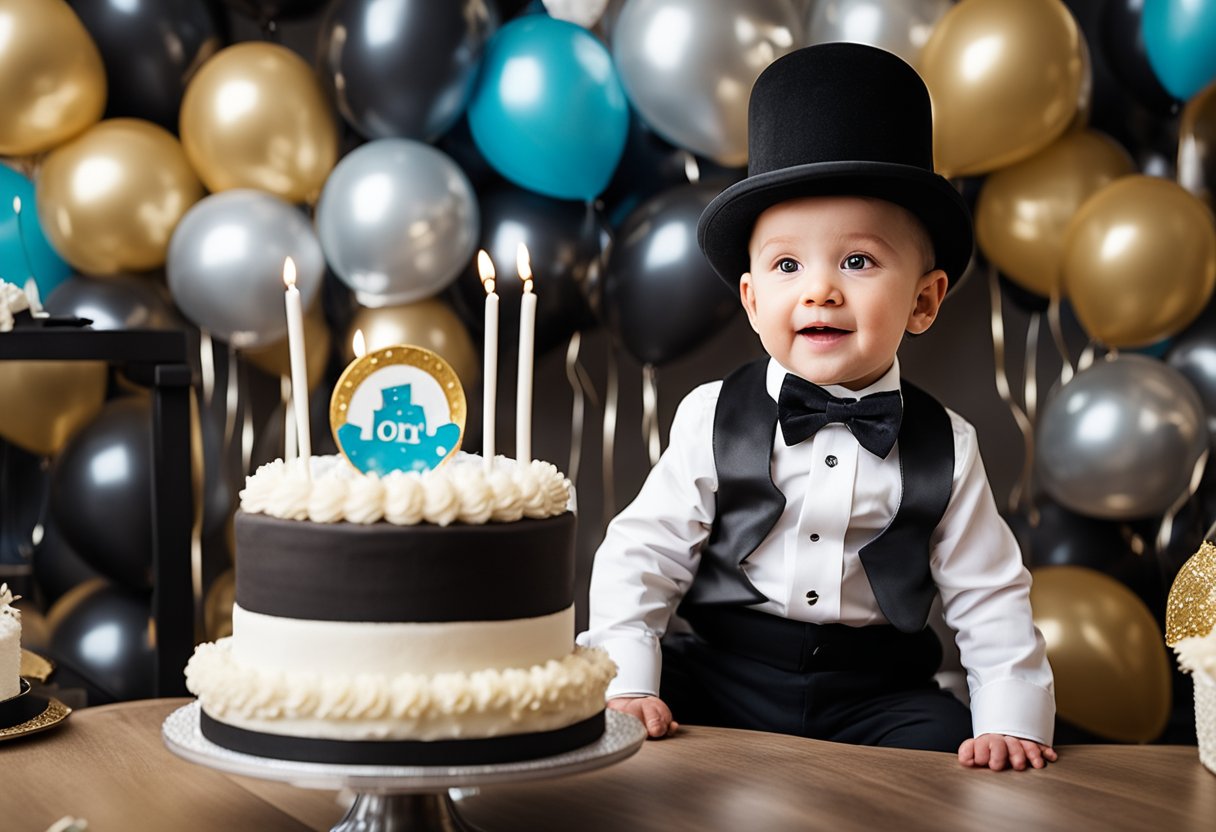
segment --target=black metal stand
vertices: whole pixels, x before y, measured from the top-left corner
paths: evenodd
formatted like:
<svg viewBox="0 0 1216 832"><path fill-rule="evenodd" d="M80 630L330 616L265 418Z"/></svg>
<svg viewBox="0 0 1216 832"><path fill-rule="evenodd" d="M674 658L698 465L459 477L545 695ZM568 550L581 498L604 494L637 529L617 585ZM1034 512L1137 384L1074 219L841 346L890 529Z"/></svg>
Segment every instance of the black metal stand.
<svg viewBox="0 0 1216 832"><path fill-rule="evenodd" d="M192 515L189 392L192 381L185 331L149 330L104 331L58 326L27 326L0 334L0 360L81 360L104 361L118 365L127 378L151 389L153 417L153 460L152 483L154 524L152 529L154 582L152 610L156 642L155 695L160 696L186 695L183 670L193 650L195 637L190 542Z"/></svg>

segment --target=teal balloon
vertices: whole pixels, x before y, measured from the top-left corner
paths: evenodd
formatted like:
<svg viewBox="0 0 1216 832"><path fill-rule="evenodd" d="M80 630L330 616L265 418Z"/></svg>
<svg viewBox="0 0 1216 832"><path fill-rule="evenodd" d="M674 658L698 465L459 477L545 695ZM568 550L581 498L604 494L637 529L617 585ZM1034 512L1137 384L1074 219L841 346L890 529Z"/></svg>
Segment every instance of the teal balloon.
<svg viewBox="0 0 1216 832"><path fill-rule="evenodd" d="M1164 88L1173 96L1184 101L1192 97L1216 78L1216 0L1145 0L1141 21L1141 30L1149 63Z"/></svg>
<svg viewBox="0 0 1216 832"><path fill-rule="evenodd" d="M517 19L501 28L488 44L481 72L467 111L474 143L492 167L507 179L527 189L555 198L591 200L606 188L623 153L628 131L628 109L625 93L608 50L582 26L536 14Z"/></svg>
<svg viewBox="0 0 1216 832"><path fill-rule="evenodd" d="M0 164L0 279L23 288L30 275L34 277L41 298L44 302L56 287L72 274L72 269L53 249L43 233L36 209L34 184L21 173ZM14 198L20 199L20 214L15 209Z"/></svg>

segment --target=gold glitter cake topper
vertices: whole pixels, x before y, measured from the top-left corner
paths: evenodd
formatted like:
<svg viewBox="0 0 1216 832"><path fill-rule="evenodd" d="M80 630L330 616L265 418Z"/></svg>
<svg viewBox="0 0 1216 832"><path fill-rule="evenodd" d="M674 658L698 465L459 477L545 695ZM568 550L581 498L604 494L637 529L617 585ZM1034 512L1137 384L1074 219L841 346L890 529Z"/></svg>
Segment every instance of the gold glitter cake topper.
<svg viewBox="0 0 1216 832"><path fill-rule="evenodd" d="M466 402L463 389L455 372L439 355L422 347L399 345L376 350L355 359L342 373L332 395L330 409L330 425L338 447L351 463L362 472L383 475L395 470L422 472L436 467L454 454L461 445L466 417Z"/></svg>
<svg viewBox="0 0 1216 832"><path fill-rule="evenodd" d="M1198 551L1187 560L1178 573L1170 590L1167 603L1165 640L1168 646L1175 646L1181 639L1194 636L1208 636L1216 626L1216 544L1209 540L1205 540Z"/></svg>

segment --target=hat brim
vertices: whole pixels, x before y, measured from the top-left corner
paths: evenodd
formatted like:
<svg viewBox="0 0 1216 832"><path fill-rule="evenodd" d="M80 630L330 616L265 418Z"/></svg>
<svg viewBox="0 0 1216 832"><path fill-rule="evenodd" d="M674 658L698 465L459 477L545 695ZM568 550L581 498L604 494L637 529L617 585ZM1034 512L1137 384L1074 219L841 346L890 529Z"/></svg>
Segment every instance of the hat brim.
<svg viewBox="0 0 1216 832"><path fill-rule="evenodd" d="M726 188L704 209L698 224L698 242L714 270L734 290L741 275L750 269L748 247L755 221L764 210L782 201L811 196L851 195L884 199L907 209L923 223L934 245L936 266L944 270L952 287L957 284L968 266L973 248L972 220L964 199L944 177L918 167L890 163L849 161L805 164L754 175Z"/></svg>

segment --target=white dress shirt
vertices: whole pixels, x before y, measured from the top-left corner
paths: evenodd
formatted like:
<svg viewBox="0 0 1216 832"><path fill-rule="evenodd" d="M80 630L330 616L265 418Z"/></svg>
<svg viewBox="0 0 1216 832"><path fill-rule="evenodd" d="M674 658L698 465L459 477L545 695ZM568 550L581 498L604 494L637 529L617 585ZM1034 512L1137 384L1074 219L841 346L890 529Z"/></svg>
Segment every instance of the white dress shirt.
<svg viewBox="0 0 1216 832"><path fill-rule="evenodd" d="M974 734L1000 733L1051 744L1055 709L1052 677L1042 636L1033 624L1029 599L1030 578L1013 535L998 514L979 453L975 428L951 411L955 456L951 500L931 539L930 569L942 599L945 622L954 632L969 686ZM635 500L613 520L596 555L591 579L589 630L578 637L579 644L603 647L620 667L607 695L658 695L661 657L659 642L695 573L713 522L717 481L711 436L721 381L698 386L681 402L671 428L671 443L647 478ZM779 426L775 431L771 467L773 481L787 499L778 523L742 567L754 586L770 600L752 608L799 621L859 626L887 623L876 602L857 552L887 526L897 509L902 492L898 443L885 460L863 449L844 425L833 423L798 445L786 446ZM849 398L900 388L898 362L880 380L860 391L826 385L832 395ZM776 401L786 369L770 359L766 379L767 393ZM819 596L812 605L807 602L811 589Z"/></svg>

